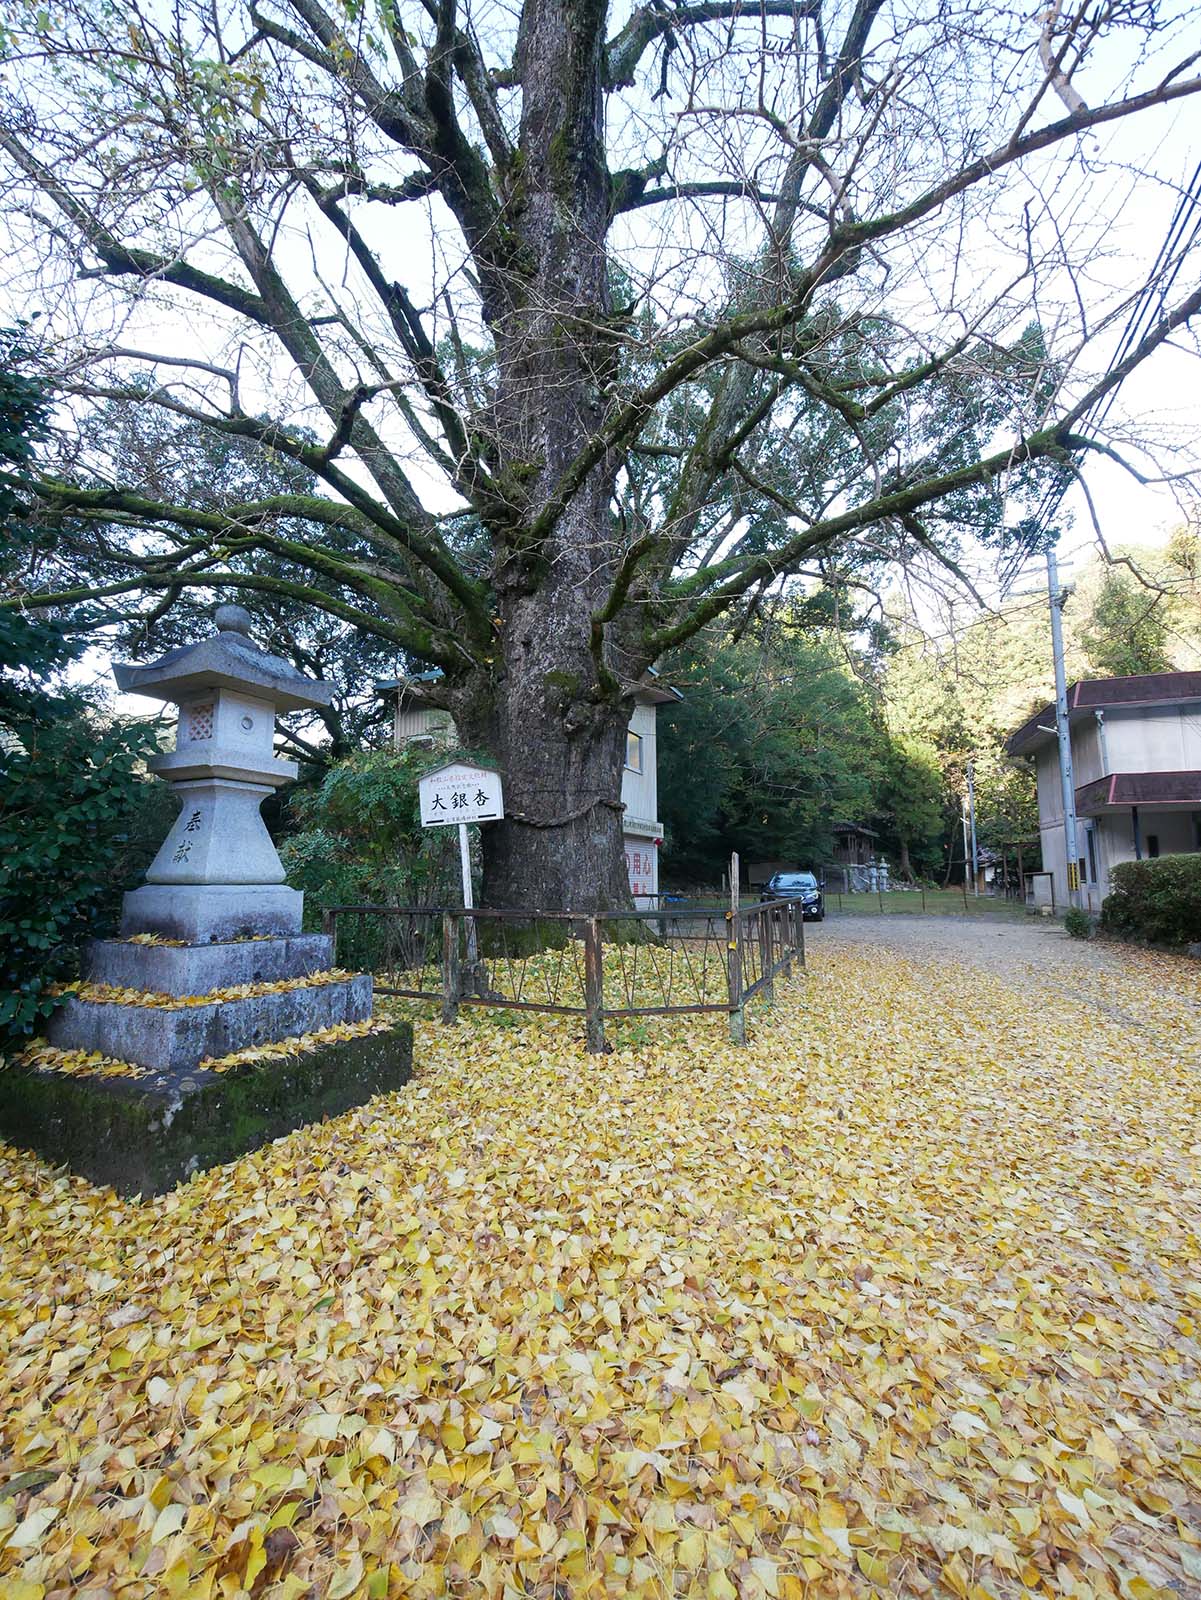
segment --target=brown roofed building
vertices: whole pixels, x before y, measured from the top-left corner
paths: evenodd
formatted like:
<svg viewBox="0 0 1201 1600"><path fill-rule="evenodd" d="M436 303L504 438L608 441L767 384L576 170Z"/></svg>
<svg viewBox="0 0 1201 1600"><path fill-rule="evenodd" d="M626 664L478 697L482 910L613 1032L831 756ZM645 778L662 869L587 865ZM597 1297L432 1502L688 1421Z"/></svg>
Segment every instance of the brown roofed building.
<svg viewBox="0 0 1201 1600"><path fill-rule="evenodd" d="M1122 861L1201 850L1201 672L1186 671L1076 681L1067 690L1075 790L1080 878L1084 904L1095 911L1108 891L1110 870ZM1010 736L1006 749L1013 755L1033 757L1036 766L1044 867L1053 874L1056 903L1068 904L1063 806L1053 705L1046 705Z"/></svg>

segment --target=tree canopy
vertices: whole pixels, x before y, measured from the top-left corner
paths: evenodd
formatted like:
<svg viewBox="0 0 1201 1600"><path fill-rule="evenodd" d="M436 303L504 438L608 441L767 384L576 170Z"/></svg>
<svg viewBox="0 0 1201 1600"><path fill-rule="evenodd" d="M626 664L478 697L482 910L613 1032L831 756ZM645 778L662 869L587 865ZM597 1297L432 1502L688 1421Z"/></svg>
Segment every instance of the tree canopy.
<svg viewBox="0 0 1201 1600"><path fill-rule="evenodd" d="M666 830L666 858L674 881L715 885L733 849L747 860L784 859L806 866L828 860L833 821L870 815L882 751L870 701L836 650L834 638L780 627L723 647L710 656L693 654L672 661L671 678L683 690L683 701L660 712L659 746L660 811Z"/></svg>
<svg viewBox="0 0 1201 1600"><path fill-rule="evenodd" d="M1147 585L1140 585L1128 574L1110 569L1105 575L1081 635L1081 642L1098 674L1104 676L1123 676L1164 671L1169 668L1168 643L1168 621L1161 595Z"/></svg>

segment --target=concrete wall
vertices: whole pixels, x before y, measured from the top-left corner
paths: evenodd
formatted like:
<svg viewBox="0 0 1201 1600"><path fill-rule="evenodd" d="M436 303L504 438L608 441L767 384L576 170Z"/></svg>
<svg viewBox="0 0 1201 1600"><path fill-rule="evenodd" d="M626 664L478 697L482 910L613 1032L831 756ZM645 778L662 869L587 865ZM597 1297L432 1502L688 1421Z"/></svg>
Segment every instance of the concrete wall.
<svg viewBox="0 0 1201 1600"><path fill-rule="evenodd" d="M1040 746L1036 756L1036 771L1037 791L1040 825L1044 832L1052 824L1062 824L1063 813L1062 794L1058 756L1058 747L1054 742Z"/></svg>
<svg viewBox="0 0 1201 1600"><path fill-rule="evenodd" d="M1201 707L1185 706L1106 711L1105 721L1110 771L1132 771L1195 770L1201 768Z"/></svg>
<svg viewBox="0 0 1201 1600"><path fill-rule="evenodd" d="M1049 825L1044 822L1040 828L1043 868L1052 875L1056 908L1062 908L1067 902L1067 886L1065 838L1061 816Z"/></svg>
<svg viewBox="0 0 1201 1600"><path fill-rule="evenodd" d="M626 807L628 817L649 820L657 820L657 756L656 705L636 705L628 728L641 738L642 772L636 772L627 767L623 770L622 789L622 800Z"/></svg>
<svg viewBox="0 0 1201 1600"><path fill-rule="evenodd" d="M1072 751L1075 785L1078 787L1105 775L1099 730L1094 717L1072 725ZM1053 745L1052 750L1055 761L1055 769L1058 773L1057 745ZM1111 750L1109 771L1120 770L1114 766Z"/></svg>

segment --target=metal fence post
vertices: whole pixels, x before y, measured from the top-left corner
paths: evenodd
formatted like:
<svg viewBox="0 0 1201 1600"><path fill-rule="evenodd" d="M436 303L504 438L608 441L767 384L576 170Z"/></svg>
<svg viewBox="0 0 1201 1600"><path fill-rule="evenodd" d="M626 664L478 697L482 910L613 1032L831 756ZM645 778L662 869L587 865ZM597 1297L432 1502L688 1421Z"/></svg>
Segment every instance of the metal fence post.
<svg viewBox="0 0 1201 1600"><path fill-rule="evenodd" d="M603 981L603 957L600 924L597 918L591 917L584 924L584 983L586 1048L588 1053L603 1054L606 1050L604 1027Z"/></svg>
<svg viewBox="0 0 1201 1600"><path fill-rule="evenodd" d="M446 911L442 920L443 947L442 956L442 1021L446 1024L456 1023L458 1018L460 991L460 965L457 930L454 915Z"/></svg>

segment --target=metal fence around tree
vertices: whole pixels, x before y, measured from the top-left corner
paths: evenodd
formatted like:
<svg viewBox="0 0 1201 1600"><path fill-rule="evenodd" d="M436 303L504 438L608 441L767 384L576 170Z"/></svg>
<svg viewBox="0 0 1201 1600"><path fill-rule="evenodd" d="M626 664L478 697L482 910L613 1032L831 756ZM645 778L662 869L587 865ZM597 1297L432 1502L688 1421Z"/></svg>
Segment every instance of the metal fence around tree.
<svg viewBox="0 0 1201 1600"><path fill-rule="evenodd" d="M463 1005L581 1016L590 1053L606 1051L606 1020L726 1012L732 1041L746 1044L746 1006L755 999L773 1000L775 981L805 964L802 903L795 898L748 906L671 908L592 915L340 904L323 911L323 928L334 940L336 964L372 970L377 993L439 1003L443 1023L454 1023Z"/></svg>

